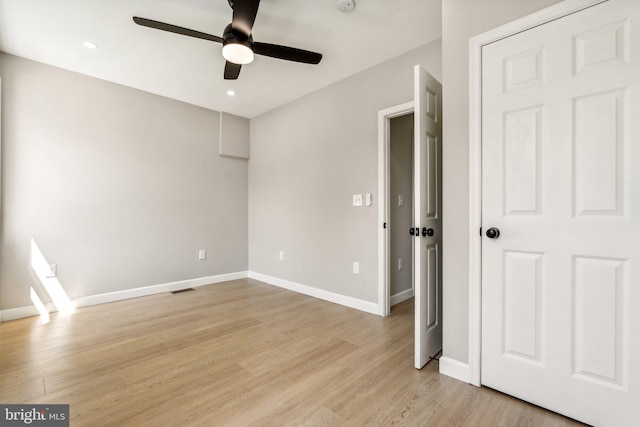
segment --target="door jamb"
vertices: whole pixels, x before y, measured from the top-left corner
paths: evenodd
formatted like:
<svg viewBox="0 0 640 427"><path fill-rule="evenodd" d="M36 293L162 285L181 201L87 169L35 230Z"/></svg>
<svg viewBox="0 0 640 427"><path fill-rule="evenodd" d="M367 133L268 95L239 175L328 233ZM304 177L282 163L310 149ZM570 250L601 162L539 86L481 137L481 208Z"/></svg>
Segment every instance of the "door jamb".
<svg viewBox="0 0 640 427"><path fill-rule="evenodd" d="M389 237L389 184L389 164L390 142L390 119L414 112L414 100L378 111L378 224L378 314L383 317L390 315Z"/></svg>
<svg viewBox="0 0 640 427"><path fill-rule="evenodd" d="M481 341L482 335L481 322L482 318L481 313L482 306L481 295L482 286L481 265L481 236L479 232L481 226L482 190L481 146L482 140L481 116L482 112L482 101L481 92L482 84L481 67L483 46L562 17L610 0L565 0L542 10L479 35L471 38L469 44L469 192L469 328L468 357L469 363L468 382L477 386L481 386Z"/></svg>

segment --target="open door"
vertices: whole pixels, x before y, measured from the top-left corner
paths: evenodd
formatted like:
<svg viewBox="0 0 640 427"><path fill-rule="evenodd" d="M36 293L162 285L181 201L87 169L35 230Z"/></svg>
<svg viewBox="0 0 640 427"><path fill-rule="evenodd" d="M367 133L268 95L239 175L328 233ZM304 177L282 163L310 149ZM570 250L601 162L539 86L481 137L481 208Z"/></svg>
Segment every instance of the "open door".
<svg viewBox="0 0 640 427"><path fill-rule="evenodd" d="M410 231L414 238L415 321L415 368L420 369L442 349L442 277L441 244L442 228L441 224L442 128L442 85L418 64L414 69L414 102L415 106L414 121L414 228Z"/></svg>

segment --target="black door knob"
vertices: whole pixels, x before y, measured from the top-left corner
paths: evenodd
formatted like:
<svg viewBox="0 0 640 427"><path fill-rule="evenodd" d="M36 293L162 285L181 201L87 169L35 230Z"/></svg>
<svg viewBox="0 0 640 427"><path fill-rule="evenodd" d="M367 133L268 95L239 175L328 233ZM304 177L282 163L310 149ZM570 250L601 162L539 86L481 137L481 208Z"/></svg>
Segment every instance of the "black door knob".
<svg viewBox="0 0 640 427"><path fill-rule="evenodd" d="M428 237L434 236L435 232L433 228L429 228L423 227L422 230L422 235L423 237L430 236Z"/></svg>
<svg viewBox="0 0 640 427"><path fill-rule="evenodd" d="M415 232L415 229L412 227L411 227L409 232L411 236L414 236Z"/></svg>
<svg viewBox="0 0 640 427"><path fill-rule="evenodd" d="M500 236L500 232L498 228L492 227L486 231L486 236L489 238L494 239L499 237Z"/></svg>

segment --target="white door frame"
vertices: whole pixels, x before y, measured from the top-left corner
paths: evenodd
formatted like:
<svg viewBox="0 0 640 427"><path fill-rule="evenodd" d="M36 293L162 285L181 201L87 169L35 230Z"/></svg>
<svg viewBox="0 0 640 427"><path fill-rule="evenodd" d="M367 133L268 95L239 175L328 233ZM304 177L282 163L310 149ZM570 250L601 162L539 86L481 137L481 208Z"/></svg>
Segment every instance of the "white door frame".
<svg viewBox="0 0 640 427"><path fill-rule="evenodd" d="M481 134L482 102L481 92L482 82L481 70L482 62L482 46L587 8L609 0L566 0L542 10L474 37L470 39L469 52L469 145L469 222L470 229L469 238L469 331L469 377L468 382L477 386L481 386L481 341L482 337L481 312L481 292L482 286L481 273L481 236L479 232L481 226L482 190L481 150L482 146Z"/></svg>
<svg viewBox="0 0 640 427"><path fill-rule="evenodd" d="M382 316L388 316L390 312L389 240L389 202L388 198L389 192L389 164L390 142L390 125L391 119L414 112L414 100L406 103L387 108L378 112L378 224L378 314Z"/></svg>

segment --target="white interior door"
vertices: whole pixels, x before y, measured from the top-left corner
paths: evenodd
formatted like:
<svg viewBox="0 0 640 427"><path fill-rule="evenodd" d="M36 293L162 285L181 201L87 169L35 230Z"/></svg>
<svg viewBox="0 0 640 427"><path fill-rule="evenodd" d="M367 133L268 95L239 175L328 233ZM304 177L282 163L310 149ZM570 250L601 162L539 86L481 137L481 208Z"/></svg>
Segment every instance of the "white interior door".
<svg viewBox="0 0 640 427"><path fill-rule="evenodd" d="M442 159L441 155L442 133L441 115L442 107L442 85L418 64L414 70L414 224L414 274L415 296L415 367L420 369L429 361L429 357L436 355L442 349L442 303L441 218L441 171Z"/></svg>
<svg viewBox="0 0 640 427"><path fill-rule="evenodd" d="M482 214L483 234L482 249L482 357L481 380L483 384L595 426L640 426L640 0L611 0L483 47L482 57L483 93L482 144Z"/></svg>

